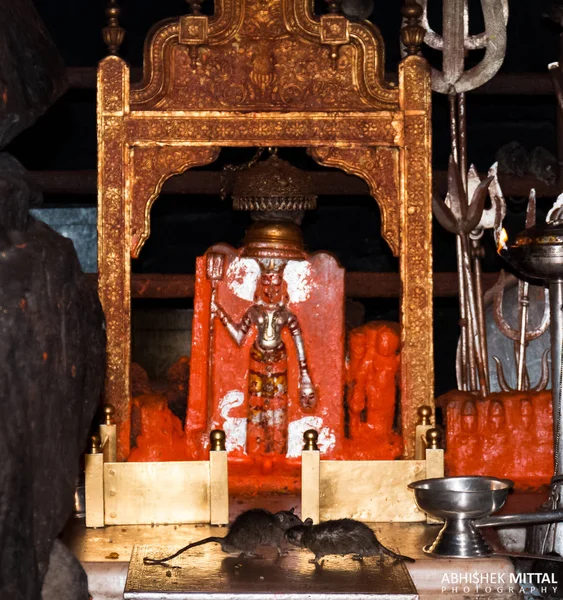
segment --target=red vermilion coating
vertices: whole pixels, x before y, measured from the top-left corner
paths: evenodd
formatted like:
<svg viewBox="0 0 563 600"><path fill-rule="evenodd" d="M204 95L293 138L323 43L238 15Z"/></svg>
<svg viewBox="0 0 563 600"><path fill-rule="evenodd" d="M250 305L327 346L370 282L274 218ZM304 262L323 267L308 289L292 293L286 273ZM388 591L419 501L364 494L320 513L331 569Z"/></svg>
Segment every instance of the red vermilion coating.
<svg viewBox="0 0 563 600"><path fill-rule="evenodd" d="M194 310L191 359L183 358L169 371L166 395L147 394L134 399L132 431L138 432L129 460L206 460L209 452L209 432L217 427L226 431L229 454L229 485L232 492L247 494L269 491L297 491L300 486L300 455L303 431L312 428L318 430L322 459L393 459L402 456L403 442L395 428L398 383L400 337L398 324L383 322L367 324L352 331L349 336L350 360L344 361L344 271L330 254L318 253L307 258L309 270L303 285L306 292L300 301L290 295L286 307L293 316L281 333L283 343L278 354L266 362L254 345L256 330L252 324L239 348L219 318L214 321L214 334L210 350L210 314L211 284L207 277L206 256L199 258L196 264ZM228 268L243 252L220 243L209 250L225 254L223 276L216 287L216 302L233 323L239 323L260 294L251 290L239 295L234 291L248 285L246 271ZM299 393L299 368L295 341L291 329L297 323L302 335L308 371L315 389L316 402L312 408L303 407ZM188 369L190 374L187 416L184 429L168 407L171 401L177 401L185 388ZM259 387L274 385L277 393L259 394ZM147 378L139 375L138 393L143 394ZM261 417L263 411L276 413L271 424ZM290 428L299 424L302 430L290 434ZM348 439L344 430L348 418Z"/></svg>
<svg viewBox="0 0 563 600"><path fill-rule="evenodd" d="M176 461L187 460L184 436L181 420L169 410L166 396L156 394L146 394L135 399L134 403L140 414L140 432L136 439L136 446L131 451L127 460L131 462L143 462Z"/></svg>
<svg viewBox="0 0 563 600"><path fill-rule="evenodd" d="M347 444L347 458L366 459L393 459L399 457L403 451L402 437L394 431L394 423L397 400L398 378L400 363L400 336L398 324L386 322L372 322L352 330L349 336L349 360L347 366L347 400L349 416L349 428L350 438Z"/></svg>
<svg viewBox="0 0 563 600"><path fill-rule="evenodd" d="M282 331L287 363L287 395L286 406L275 407L281 410L280 419L290 424L306 417L322 419L322 426L333 433L335 441L323 454L326 458L337 458L344 435L343 395L344 383L344 272L331 255L320 253L308 257L310 272L307 279L308 297L300 302L288 302L288 308L297 318L302 332L309 372L318 397L314 408L303 408L299 398L299 370L294 340L287 326ZM211 285L207 278L205 256L197 259L189 398L186 425L186 440L190 458L199 459L206 457L209 431L214 428L225 428L226 420L249 419L248 393L249 387L248 380L251 364L258 368L250 355L256 333L253 326L239 348L220 321L216 318L212 361L209 350L209 312ZM240 322L252 302L233 294L233 286L243 285L244 275L231 273L228 266L243 252L224 245L216 245L209 251L226 253L224 277L217 287L217 302L234 322ZM274 466L297 460L287 459L278 452L261 452L252 440L248 446L230 451L230 460L250 464L262 463L265 471L275 471ZM212 392L208 390L208 365L212 365ZM238 394L239 401L226 402ZM284 445L281 439L274 446Z"/></svg>
<svg viewBox="0 0 563 600"><path fill-rule="evenodd" d="M446 470L449 475L487 475L512 479L519 489L536 488L549 483L554 468L553 457L552 406L551 391L535 392L507 392L495 393L484 399L470 393L454 390L440 397L437 402L445 411L446 439Z"/></svg>

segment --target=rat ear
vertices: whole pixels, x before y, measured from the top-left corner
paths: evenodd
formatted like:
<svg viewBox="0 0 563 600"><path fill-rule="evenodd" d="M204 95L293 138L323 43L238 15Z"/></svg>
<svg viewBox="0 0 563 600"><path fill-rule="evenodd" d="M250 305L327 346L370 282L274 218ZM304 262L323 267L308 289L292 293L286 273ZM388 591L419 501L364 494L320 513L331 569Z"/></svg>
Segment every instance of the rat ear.
<svg viewBox="0 0 563 600"><path fill-rule="evenodd" d="M307 518L304 522L303 524L306 526L311 526L313 525L313 521L312 518Z"/></svg>
<svg viewBox="0 0 563 600"><path fill-rule="evenodd" d="M286 516L283 511L281 511L275 514L275 519L280 523L284 523L287 517Z"/></svg>
<svg viewBox="0 0 563 600"><path fill-rule="evenodd" d="M289 512L292 514L296 513L295 512L295 507L292 507Z"/></svg>

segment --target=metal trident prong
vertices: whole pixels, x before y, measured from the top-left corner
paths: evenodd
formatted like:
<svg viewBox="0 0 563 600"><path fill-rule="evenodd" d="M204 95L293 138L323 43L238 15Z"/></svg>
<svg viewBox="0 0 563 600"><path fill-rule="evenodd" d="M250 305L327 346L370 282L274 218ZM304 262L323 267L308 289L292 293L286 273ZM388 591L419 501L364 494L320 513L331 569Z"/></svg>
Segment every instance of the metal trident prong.
<svg viewBox="0 0 563 600"><path fill-rule="evenodd" d="M420 19L420 23L426 31L424 42L430 47L437 50L442 51L444 47L444 40L442 36L434 32L429 25L427 13L427 0L417 0L424 10ZM471 50L480 49L486 46L487 40L487 33L483 32L473 35L468 35L468 22L469 18L468 3L466 0L464 7L464 50ZM501 0L503 14L505 25L508 23L509 11L508 0Z"/></svg>
<svg viewBox="0 0 563 600"><path fill-rule="evenodd" d="M548 359L550 350L548 348L543 351L541 362L541 371L540 378L535 386L530 389L529 377L527 371L525 372L523 389L535 392L543 391L546 387L549 380L549 366ZM509 385L506 380L501 362L497 356L492 356L493 360L495 361L498 383L501 390L506 392L515 391Z"/></svg>
<svg viewBox="0 0 563 600"><path fill-rule="evenodd" d="M469 380L463 375L460 382L462 389L477 389L476 372L479 382L479 389L484 397L488 392L489 385L484 334L484 327L480 326L480 314L478 306L474 300L479 290L475 290L475 283L471 260L471 250L468 235L478 227L482 219L488 188L494 177L489 175L485 180L476 182L473 175L476 172L473 167L470 173L472 180L471 197L469 201L457 164L451 156L448 170L448 193L445 201L435 196L433 200L433 211L439 223L448 231L458 236L458 264L460 276L460 304L463 336L462 351L459 360L467 365L466 360L469 364ZM457 372L462 373L464 369L458 365Z"/></svg>
<svg viewBox="0 0 563 600"><path fill-rule="evenodd" d="M529 282L520 279L518 283L518 314L519 328L515 329L509 325L503 314L503 303L505 283L505 273L502 269L499 278L495 285L493 314L495 322L503 335L514 341L514 349L517 368L517 381L515 389L519 391L529 389L530 385L526 365L526 349L529 342L538 338L547 330L550 320L549 296L546 288L545 290L544 311L541 322L536 328L528 330ZM536 219L536 194L534 188L530 192L526 218L526 228L534 226ZM542 358L542 370L539 382L533 389L538 392L546 387L549 376L547 361L547 351ZM504 377L502 366L498 357L493 357L496 363L499 385L505 392L510 389Z"/></svg>
<svg viewBox="0 0 563 600"><path fill-rule="evenodd" d="M501 67L506 51L506 27L509 12L507 0L481 0L485 31L476 35L468 35L468 0L448 0L443 2L443 36L436 34L429 25L427 13L427 0L417 0L424 9L420 23L426 31L424 41L430 47L443 52L443 72L432 68L432 90L445 94L462 93L477 88L492 78ZM464 69L465 51L485 48L485 56L477 65L466 71Z"/></svg>
<svg viewBox="0 0 563 600"><path fill-rule="evenodd" d="M451 157L448 172L448 194L445 203L436 199L433 204L434 212L439 222L448 230L457 234L456 246L458 266L460 305L460 343L456 365L459 388L463 390L479 390L483 396L489 392L489 380L486 335L481 278L481 260L483 252L480 242L484 229L492 227L497 232L505 211L505 206L494 168L485 181L481 182L476 171L468 168L467 147L466 107L465 92L481 86L494 76L502 64L506 49L506 25L508 17L508 0L480 0L486 31L476 36L469 36L468 0L443 0L442 37L435 33L429 25L427 15L427 0L416 0L423 7L421 25L426 30L425 43L443 53L443 71L432 69L432 90L449 95L450 117ZM485 48L485 57L475 66L465 70L465 51ZM494 182L491 191L492 208L485 210L484 203L487 189Z"/></svg>

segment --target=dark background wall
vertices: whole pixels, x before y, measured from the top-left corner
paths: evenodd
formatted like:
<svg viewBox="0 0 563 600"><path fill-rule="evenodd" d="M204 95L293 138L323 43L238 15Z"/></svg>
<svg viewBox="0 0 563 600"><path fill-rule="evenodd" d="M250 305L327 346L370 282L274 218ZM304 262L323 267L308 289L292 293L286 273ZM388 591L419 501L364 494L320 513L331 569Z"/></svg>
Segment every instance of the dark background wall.
<svg viewBox="0 0 563 600"><path fill-rule="evenodd" d="M217 240L239 244L249 221L247 215L232 212L229 201L223 202L217 197L167 195L156 201L152 213L152 235L133 267L136 272L193 273L195 258ZM499 147L517 139L528 151L540 145L555 156L557 152L556 103L548 89L545 95L468 95L468 117L469 159L483 172L491 165ZM75 170L96 168L95 90L71 89L31 128L19 136L8 148L29 170ZM397 263L380 237L379 210L372 198L360 196L319 197L319 209L306 217L303 227L309 250L329 250L337 255L344 267L354 271L397 271ZM78 67L93 66L106 54L100 33L105 21L103 0L80 2L73 0L35 0L36 6L68 66ZM558 59L560 28L546 17L551 5L546 0L531 2L512 0L510 10L507 54L502 73L545 73L548 63ZM121 0L121 23L128 32L120 54L134 66L141 66L143 41L148 31L158 20L187 13L187 4L182 0ZM454 358L457 335L457 302L455 298L435 299L436 391L441 393L455 386ZM386 44L386 70L396 73L399 56L400 0L376 1L371 19L382 31ZM433 153L435 169L446 170L449 151L447 99L434 94L433 113ZM436 225L434 229L434 262L436 271L455 271L455 239ZM398 300L374 299L364 302L367 318L398 318ZM525 204L522 197L509 197L507 223L514 233L523 227ZM95 195L45 195L45 205L95 205ZM218 162L207 168L216 170L226 163L242 163L252 156L252 149L226 149ZM306 169L320 169L299 149L281 149L281 156ZM471 32L481 31L482 27L478 1L470 0ZM490 241L486 240L485 270L497 271L500 267ZM441 1L429 0L431 21L436 30L440 31ZM161 306L189 307L190 301L160 301ZM432 63L439 68L441 57L437 52L425 51ZM545 211L552 201L542 198L539 212ZM478 52L468 60L473 63L483 55ZM145 300L135 306L155 305ZM204 10L211 12L212 5L204 3ZM315 10L325 10L322 1Z"/></svg>

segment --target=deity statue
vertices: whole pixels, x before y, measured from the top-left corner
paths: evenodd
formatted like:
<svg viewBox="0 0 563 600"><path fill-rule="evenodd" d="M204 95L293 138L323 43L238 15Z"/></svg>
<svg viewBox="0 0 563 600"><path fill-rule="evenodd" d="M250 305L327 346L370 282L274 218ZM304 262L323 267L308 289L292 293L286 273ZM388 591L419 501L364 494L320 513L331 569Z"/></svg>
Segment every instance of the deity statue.
<svg viewBox="0 0 563 600"><path fill-rule="evenodd" d="M287 450L288 365L286 347L282 334L284 330L288 330L293 339L297 353L299 374L299 395L301 406L307 410L315 404L315 392L308 370L303 338L297 317L288 307L287 283L283 280L284 261L271 259L267 264L260 262L261 274L256 287L253 304L249 307L240 323L236 324L219 304L213 302L211 306L212 315L217 316L239 348L254 325L256 329L256 335L250 351L248 391L247 453L274 453L285 454Z"/></svg>
<svg viewBox="0 0 563 600"><path fill-rule="evenodd" d="M340 442L344 437L344 417L342 391L344 387L344 271L332 255L322 252L307 254L299 225L306 209L314 208L316 201L309 175L273 154L237 174L232 195L234 209L249 211L253 220L239 249L216 243L197 262L189 399L185 430L189 459L205 458L210 429L220 428L225 431L233 489L237 488L236 477L249 478L253 468L259 469L259 477L253 477L257 485L270 485L271 489L297 489L300 483L299 464L305 430L313 428L319 432L319 446L327 458L339 458Z"/></svg>
<svg viewBox="0 0 563 600"><path fill-rule="evenodd" d="M357 328L350 333L349 340L350 356L347 367L347 399L349 422L349 433L353 446L359 454L364 452L362 441L370 440L369 447L374 446L374 440L379 447L379 458L395 458L402 453L402 441L399 435L393 432L397 398L398 383L397 379L400 363L400 338L397 324L373 322Z"/></svg>

